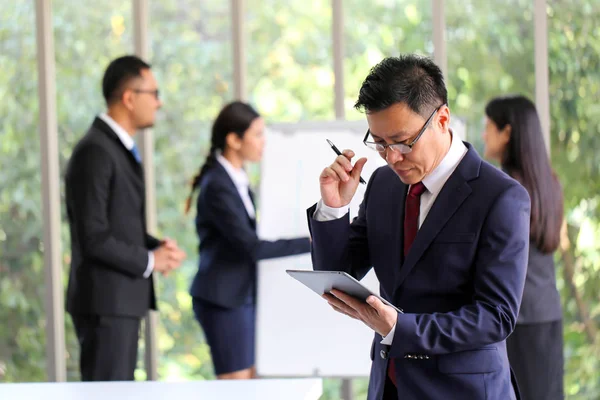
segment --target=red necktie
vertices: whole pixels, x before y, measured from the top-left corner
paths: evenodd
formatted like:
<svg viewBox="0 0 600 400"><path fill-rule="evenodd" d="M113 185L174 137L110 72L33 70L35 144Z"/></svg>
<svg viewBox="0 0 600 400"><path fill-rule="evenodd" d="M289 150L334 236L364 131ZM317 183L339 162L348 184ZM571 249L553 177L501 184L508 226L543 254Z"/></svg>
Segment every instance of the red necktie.
<svg viewBox="0 0 600 400"><path fill-rule="evenodd" d="M404 259L405 259L414 240L417 234L419 224L420 202L420 196L425 192L426 188L422 182L418 182L417 184L411 185L406 199L405 206L404 231ZM388 376L396 386L395 366L392 358L390 358L388 368Z"/></svg>
<svg viewBox="0 0 600 400"><path fill-rule="evenodd" d="M425 192L426 188L422 182L418 182L410 187L406 200L405 205L404 232L404 259L408 254L409 250L417 234L419 224L420 204L420 196Z"/></svg>

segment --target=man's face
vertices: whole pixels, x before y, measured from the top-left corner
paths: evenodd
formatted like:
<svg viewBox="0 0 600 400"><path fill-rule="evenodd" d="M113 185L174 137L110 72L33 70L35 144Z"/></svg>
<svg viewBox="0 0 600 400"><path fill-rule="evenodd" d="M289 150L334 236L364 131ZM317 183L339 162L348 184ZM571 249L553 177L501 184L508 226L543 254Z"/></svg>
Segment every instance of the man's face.
<svg viewBox="0 0 600 400"><path fill-rule="evenodd" d="M380 154L399 177L404 184L414 184L421 181L440 163L447 151L451 142L451 138L448 128L450 114L447 106L442 106L433 117L429 126L414 145L410 153L403 154L389 147ZM397 103L383 110L367 113L367 119L372 138L367 140L385 144L401 143L409 144L415 139L425 124L427 119L414 112L404 103Z"/></svg>
<svg viewBox="0 0 600 400"><path fill-rule="evenodd" d="M129 100L131 116L137 129L145 129L153 126L156 118L156 111L163 105L158 97L158 84L151 70L145 69L141 71L141 77L133 80L130 84L131 95Z"/></svg>

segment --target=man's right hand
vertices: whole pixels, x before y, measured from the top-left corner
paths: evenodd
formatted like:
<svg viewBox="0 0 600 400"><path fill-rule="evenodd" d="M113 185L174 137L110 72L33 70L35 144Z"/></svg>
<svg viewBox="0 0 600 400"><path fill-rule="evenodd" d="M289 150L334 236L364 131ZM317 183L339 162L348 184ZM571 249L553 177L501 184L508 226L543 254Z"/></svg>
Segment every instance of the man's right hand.
<svg viewBox="0 0 600 400"><path fill-rule="evenodd" d="M344 150L341 155L336 158L333 164L323 170L319 178L321 197L325 205L335 208L339 208L347 205L351 202L360 181L360 177L363 167L367 160L366 158L360 158L352 167L351 160L355 155L352 150Z"/></svg>
<svg viewBox="0 0 600 400"><path fill-rule="evenodd" d="M178 268L186 256L184 252L171 242L163 242L163 244L155 250L153 251L154 259L154 270L161 273L165 276L172 270Z"/></svg>

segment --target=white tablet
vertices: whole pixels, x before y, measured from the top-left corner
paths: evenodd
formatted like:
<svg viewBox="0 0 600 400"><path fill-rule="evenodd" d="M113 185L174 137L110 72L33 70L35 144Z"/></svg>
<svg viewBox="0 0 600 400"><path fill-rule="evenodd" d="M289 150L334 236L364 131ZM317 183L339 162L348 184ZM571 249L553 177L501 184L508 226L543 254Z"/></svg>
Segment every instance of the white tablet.
<svg viewBox="0 0 600 400"><path fill-rule="evenodd" d="M375 296L380 299L383 303L392 307L402 314L403 311L380 296L372 292L350 275L344 272L338 271L323 271L301 270L285 270L290 276L302 283L320 296L325 293L329 293L332 289L336 289L364 301L371 295Z"/></svg>

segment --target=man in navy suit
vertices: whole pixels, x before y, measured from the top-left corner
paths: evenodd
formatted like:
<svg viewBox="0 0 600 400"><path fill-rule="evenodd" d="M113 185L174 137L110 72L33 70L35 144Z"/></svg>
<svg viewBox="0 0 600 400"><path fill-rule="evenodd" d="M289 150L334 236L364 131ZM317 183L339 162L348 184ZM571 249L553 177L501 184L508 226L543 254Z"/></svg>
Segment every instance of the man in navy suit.
<svg viewBox="0 0 600 400"><path fill-rule="evenodd" d="M342 270L360 279L373 267L379 280L381 296L405 312L399 313L372 296L365 303L335 290L324 296L335 310L362 321L375 331L368 399L445 399L477 399L506 400L520 398L508 361L505 341L515 327L525 280L529 240L530 201L526 190L517 182L481 159L471 145L452 134L446 88L441 71L431 60L412 55L387 58L374 67L362 85L356 107L365 111L369 127L364 142L387 160L388 166L379 168L371 177L357 218L349 223L348 205L355 193L366 158L352 163L353 151L347 150L320 174L321 200L308 211L313 248L312 255L315 270Z"/></svg>

